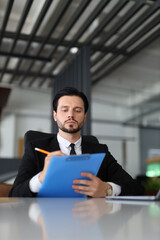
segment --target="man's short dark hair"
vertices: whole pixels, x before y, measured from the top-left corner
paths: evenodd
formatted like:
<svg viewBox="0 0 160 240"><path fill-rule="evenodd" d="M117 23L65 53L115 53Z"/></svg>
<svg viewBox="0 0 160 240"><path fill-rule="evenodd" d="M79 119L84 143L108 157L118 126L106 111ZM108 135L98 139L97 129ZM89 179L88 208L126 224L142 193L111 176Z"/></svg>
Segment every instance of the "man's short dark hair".
<svg viewBox="0 0 160 240"><path fill-rule="evenodd" d="M89 106L87 97L86 97L84 93L80 91L75 88L70 87L66 87L62 89L63 90L58 91L53 100L53 109L56 113L57 112L58 100L63 96L76 96L80 97L83 101L84 102L85 114L87 111Z"/></svg>

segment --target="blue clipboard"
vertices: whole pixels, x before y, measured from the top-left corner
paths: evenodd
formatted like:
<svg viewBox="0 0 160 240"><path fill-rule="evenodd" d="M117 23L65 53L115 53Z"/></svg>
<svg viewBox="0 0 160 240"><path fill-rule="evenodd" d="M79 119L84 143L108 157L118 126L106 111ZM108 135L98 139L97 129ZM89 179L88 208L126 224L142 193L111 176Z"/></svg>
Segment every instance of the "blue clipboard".
<svg viewBox="0 0 160 240"><path fill-rule="evenodd" d="M37 197L85 197L85 195L77 193L74 192L74 189L72 189L73 181L75 179L89 179L81 176L81 172L89 172L95 175L97 175L98 171L105 156L105 153L97 153L95 154L90 154L74 155L66 156L52 157L46 175L39 192Z"/></svg>

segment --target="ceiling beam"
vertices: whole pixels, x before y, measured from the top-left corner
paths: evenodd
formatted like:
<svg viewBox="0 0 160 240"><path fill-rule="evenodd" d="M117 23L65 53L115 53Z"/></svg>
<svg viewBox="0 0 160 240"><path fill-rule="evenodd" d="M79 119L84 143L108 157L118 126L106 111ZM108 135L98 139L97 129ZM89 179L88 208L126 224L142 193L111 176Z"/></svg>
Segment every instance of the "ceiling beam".
<svg viewBox="0 0 160 240"><path fill-rule="evenodd" d="M102 31L113 19L118 13L128 2L128 0L122 0L120 1L116 4L116 5L111 11L103 20L103 21L100 22L98 26L88 38L86 41L86 44L91 44L91 43L95 37L96 39L97 35L98 37L99 35ZM100 44L101 46L101 43Z"/></svg>
<svg viewBox="0 0 160 240"><path fill-rule="evenodd" d="M5 56L13 58L27 59L39 61L51 62L52 59L45 57L38 56L38 59L36 56L32 55L27 55L29 54L25 55L27 54L15 53L13 51L13 53L2 51L0 51L0 56ZM15 68L14 71L15 73Z"/></svg>
<svg viewBox="0 0 160 240"><path fill-rule="evenodd" d="M155 40L160 37L160 29L159 29L155 32L148 38L140 44L131 52L130 53L128 56L125 56L119 61L110 68L108 69L98 76L94 78L92 78L92 84L94 85L103 78L109 74L116 69L130 58L134 56L134 55L140 51L148 45Z"/></svg>
<svg viewBox="0 0 160 240"><path fill-rule="evenodd" d="M24 50L22 56L25 56L27 52L28 51L31 44L43 20L52 2L52 0L46 0L44 4L40 13L37 19L35 24L34 25L26 45ZM18 61L14 70L14 74L12 76L10 80L10 84L11 83L13 82L16 75L16 73L20 67L22 62L23 61ZM36 57L35 58L36 60ZM38 61L38 58L37 59Z"/></svg>
<svg viewBox="0 0 160 240"><path fill-rule="evenodd" d="M66 23L66 25L60 36L58 41L55 46L51 51L49 55L49 58L53 58L53 56L57 49L61 44L71 29L75 24L77 22L81 15L85 10L91 1L92 0L83 0L83 2L79 7L77 11L75 11L75 12L71 18L71 19L67 25ZM42 71L46 64L45 62L42 66L40 66L39 70L38 68L37 74ZM37 76L35 76L30 83L30 87L34 81L36 77ZM43 79L42 82L39 83L39 86L41 86L43 82Z"/></svg>
<svg viewBox="0 0 160 240"><path fill-rule="evenodd" d="M136 51L136 47L135 46L135 51L134 50L134 49L130 52L127 53L127 50L130 46L140 39L151 30L154 29L155 26L159 24L159 14L151 23L146 26L137 34L128 41L122 49L123 50L128 54L125 54L124 59L129 58L130 54L132 56L134 52ZM112 56L112 57L107 60L101 65L100 66L97 70L92 73L92 76L96 75L102 70L120 54L117 53ZM93 67L93 64L92 65Z"/></svg>
<svg viewBox="0 0 160 240"><path fill-rule="evenodd" d="M91 50L95 51L110 52L124 54L124 55L127 54L125 51L120 49L108 47L103 46L99 44L91 44L90 46ZM15 34L14 32L6 31L4 33L4 38L14 40L15 38ZM29 40L30 42L30 35L28 34L22 34L22 32L19 36L19 40L24 41L26 44ZM55 46L61 40L58 38L53 38L53 37L48 40L47 44ZM41 43L43 42L45 37L41 36L34 36L32 43ZM60 45L59 43L59 46L66 47L70 46L71 42L72 41L64 40L63 38L63 42L62 40ZM78 48L79 48L83 47L84 43L78 42L76 42L74 46ZM0 29L0 36L2 31Z"/></svg>
<svg viewBox="0 0 160 240"><path fill-rule="evenodd" d="M59 10L57 9L58 12L55 18L55 21L54 21L52 26L50 28L46 36L41 44L41 45L36 54L36 56L40 56L39 55L43 49L45 45L48 41L49 37L50 38L57 26L64 14L67 10L72 2L72 0L66 0L62 5L62 6ZM27 75L27 72L29 72L33 66L34 64L33 60L29 65L27 69L26 68L26 72L21 79L20 84L21 85L25 79Z"/></svg>
<svg viewBox="0 0 160 240"><path fill-rule="evenodd" d="M125 51L126 49L126 52L128 48L138 40L140 39L151 30L157 25L160 23L160 15L159 15L154 19L153 20L153 21L142 29L141 28L141 32L140 30L139 33L134 36L126 43L124 47L121 48ZM128 54L130 55L130 51Z"/></svg>
<svg viewBox="0 0 160 240"><path fill-rule="evenodd" d="M134 6L129 10L117 24L115 24L115 26L108 32L106 34L102 39L101 41L100 39L99 45L103 46L112 36L116 34L119 29L123 27L130 19L131 18L143 7L145 2L146 2L145 0L141 0L137 2L136 2ZM92 62L92 66L96 64L104 57L106 53L104 52L103 52ZM112 52L113 54L113 51L111 47L109 47L108 52ZM123 53L122 53L123 55L125 54ZM87 41L89 41L88 39Z"/></svg>
<svg viewBox="0 0 160 240"><path fill-rule="evenodd" d="M41 73L36 77L40 78L44 78L48 77L46 78L51 78L51 79L55 78L55 75L51 74L48 74L50 75L43 73ZM14 69L5 69L5 70L4 74L8 74L12 75L14 73ZM38 74L36 73L38 72L36 72L31 71L27 73L27 77L32 77ZM18 70L16 74L16 76L23 76L25 72L24 70ZM0 75L3 71L3 68L0 68Z"/></svg>
<svg viewBox="0 0 160 240"><path fill-rule="evenodd" d="M95 9L89 16L85 23L85 24L82 25L76 35L75 35L70 43L70 44L66 50L62 53L56 62L49 70L49 72L53 72L63 59L67 56L69 52L71 47L76 45L77 42L84 33L95 19L97 18L102 11L107 5L110 1L111 0L103 0L105 1L101 1L100 3Z"/></svg>
<svg viewBox="0 0 160 240"><path fill-rule="evenodd" d="M3 22L1 29L0 36L0 46L4 35L4 34L8 21L11 11L13 6L14 0L9 0L8 3L5 14Z"/></svg>
<svg viewBox="0 0 160 240"><path fill-rule="evenodd" d="M33 3L33 0L27 0L27 1L23 10L20 21L19 22L16 32L16 33L15 37L16 36L14 40L11 48L9 52L12 53L16 45L16 43L18 39L20 33L26 19L30 9ZM3 72L2 72L0 77L0 81L2 81L3 75L5 71L5 70L7 67L10 59L11 58L7 57L3 70Z"/></svg>
<svg viewBox="0 0 160 240"><path fill-rule="evenodd" d="M156 1L153 5L153 6L148 9L145 13L146 14L142 14L127 30L123 32L115 42L114 40L114 43L110 46L111 48L114 47L114 48L119 44L126 38L134 31L142 24L146 21L147 21L150 16L152 15L159 9L160 5L160 1Z"/></svg>

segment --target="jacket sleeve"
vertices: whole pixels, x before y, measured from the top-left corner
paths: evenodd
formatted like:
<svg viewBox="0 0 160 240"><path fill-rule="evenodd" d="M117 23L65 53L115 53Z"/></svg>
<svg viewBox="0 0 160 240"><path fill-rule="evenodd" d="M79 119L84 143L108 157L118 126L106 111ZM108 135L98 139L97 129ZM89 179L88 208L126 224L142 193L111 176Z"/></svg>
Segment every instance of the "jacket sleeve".
<svg viewBox="0 0 160 240"><path fill-rule="evenodd" d="M108 147L105 145L101 145L103 146L103 150L106 154L105 158L98 173L99 177L104 181L112 182L121 186L121 194L119 195L143 195L144 191L141 185L129 175L115 159L108 150Z"/></svg>
<svg viewBox="0 0 160 240"><path fill-rule="evenodd" d="M21 161L16 179L15 180L12 188L10 192L9 197L36 197L37 194L32 192L31 191L29 187L29 182L32 177L42 170L39 165L37 157L33 147L31 143L29 142L26 147L25 153Z"/></svg>

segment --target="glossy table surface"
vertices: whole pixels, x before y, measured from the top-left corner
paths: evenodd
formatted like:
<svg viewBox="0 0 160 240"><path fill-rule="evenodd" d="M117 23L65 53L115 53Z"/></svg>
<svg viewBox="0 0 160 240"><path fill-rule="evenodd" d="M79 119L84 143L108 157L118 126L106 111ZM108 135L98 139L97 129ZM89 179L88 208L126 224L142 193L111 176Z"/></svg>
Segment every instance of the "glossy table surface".
<svg viewBox="0 0 160 240"><path fill-rule="evenodd" d="M119 201L109 201L105 199L99 199L59 198L41 198L37 199L31 198L9 198L0 198L0 239L7 240L29 240L36 239L40 240L69 239L67 240L91 239L102 240L100 239L117 240L160 240L160 202L135 202L127 201L123 202Z"/></svg>

